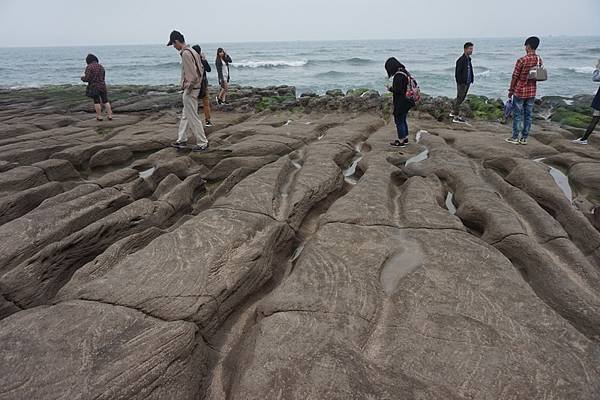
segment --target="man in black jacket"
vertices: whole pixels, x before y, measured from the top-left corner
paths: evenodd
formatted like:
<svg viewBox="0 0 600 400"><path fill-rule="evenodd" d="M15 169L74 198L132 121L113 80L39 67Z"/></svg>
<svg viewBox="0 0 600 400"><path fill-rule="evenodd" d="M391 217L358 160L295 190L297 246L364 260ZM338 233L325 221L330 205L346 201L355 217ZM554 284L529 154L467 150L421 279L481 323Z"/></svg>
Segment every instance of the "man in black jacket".
<svg viewBox="0 0 600 400"><path fill-rule="evenodd" d="M457 97L454 103L453 113L449 115L453 118L453 122L464 123L465 121L459 114L460 106L465 99L469 90L470 86L474 81L474 74L471 59L471 55L473 54L474 44L470 42L464 43L464 53L456 62L455 77L457 84Z"/></svg>

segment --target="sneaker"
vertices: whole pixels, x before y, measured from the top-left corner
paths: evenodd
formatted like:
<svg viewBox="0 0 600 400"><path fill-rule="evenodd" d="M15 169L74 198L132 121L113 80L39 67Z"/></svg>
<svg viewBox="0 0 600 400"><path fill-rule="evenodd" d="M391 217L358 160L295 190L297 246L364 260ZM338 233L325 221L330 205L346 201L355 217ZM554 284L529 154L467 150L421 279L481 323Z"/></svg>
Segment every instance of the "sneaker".
<svg viewBox="0 0 600 400"><path fill-rule="evenodd" d="M192 147L192 151L195 152L201 152L206 151L209 147L209 145L207 144L203 146L197 145L195 145Z"/></svg>
<svg viewBox="0 0 600 400"><path fill-rule="evenodd" d="M464 118L457 116L455 116L452 121L454 123L466 123L466 120Z"/></svg>
<svg viewBox="0 0 600 400"><path fill-rule="evenodd" d="M518 145L520 143L518 139L515 139L511 137L510 138L506 138L505 141L512 144L516 144Z"/></svg>
<svg viewBox="0 0 600 400"><path fill-rule="evenodd" d="M214 99L216 99L216 103L220 105L221 103L222 105L222 102L218 96Z"/></svg>
<svg viewBox="0 0 600 400"><path fill-rule="evenodd" d="M205 126L208 127L212 127L214 126L210 120L208 120L205 122Z"/></svg>
<svg viewBox="0 0 600 400"><path fill-rule="evenodd" d="M188 148L187 147L187 142L181 142L177 141L171 144L171 146L175 148L182 149Z"/></svg>
<svg viewBox="0 0 600 400"><path fill-rule="evenodd" d="M395 140L395 141L390 143L391 146L396 147L406 147L408 144L408 139L403 140L405 141Z"/></svg>
<svg viewBox="0 0 600 400"><path fill-rule="evenodd" d="M523 138L519 140L519 144L523 145L527 145L528 144L528 140L525 138Z"/></svg>
<svg viewBox="0 0 600 400"><path fill-rule="evenodd" d="M453 112L450 112L449 115L450 118L454 118L455 116Z"/></svg>
<svg viewBox="0 0 600 400"><path fill-rule="evenodd" d="M580 138L572 141L571 142L575 144L586 145L588 144L588 141L586 139Z"/></svg>

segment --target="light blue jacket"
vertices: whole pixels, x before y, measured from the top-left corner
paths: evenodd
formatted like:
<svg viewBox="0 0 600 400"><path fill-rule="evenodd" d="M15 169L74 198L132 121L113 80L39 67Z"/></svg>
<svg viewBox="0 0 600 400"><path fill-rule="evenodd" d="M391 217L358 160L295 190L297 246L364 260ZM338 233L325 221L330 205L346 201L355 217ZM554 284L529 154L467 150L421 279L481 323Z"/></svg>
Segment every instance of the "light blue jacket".
<svg viewBox="0 0 600 400"><path fill-rule="evenodd" d="M600 82L600 69L595 69L593 73L593 81L596 82Z"/></svg>

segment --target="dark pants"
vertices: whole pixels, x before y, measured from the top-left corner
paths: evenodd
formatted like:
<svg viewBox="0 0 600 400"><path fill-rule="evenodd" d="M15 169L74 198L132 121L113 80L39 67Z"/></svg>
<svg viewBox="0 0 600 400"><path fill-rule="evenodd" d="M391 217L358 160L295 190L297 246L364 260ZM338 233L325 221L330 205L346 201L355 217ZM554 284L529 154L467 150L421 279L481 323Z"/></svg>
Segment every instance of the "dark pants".
<svg viewBox="0 0 600 400"><path fill-rule="evenodd" d="M593 116L592 120L585 133L583 137L582 138L583 140L587 140L594 130L600 121L600 116Z"/></svg>
<svg viewBox="0 0 600 400"><path fill-rule="evenodd" d="M402 113L404 114L394 114L394 118L397 130L398 137L400 141L402 141L408 137L409 131L408 125L407 122L407 113Z"/></svg>
<svg viewBox="0 0 600 400"><path fill-rule="evenodd" d="M109 102L107 94L107 92L102 90L98 90L98 95L94 97L93 98L94 104L105 104Z"/></svg>
<svg viewBox="0 0 600 400"><path fill-rule="evenodd" d="M470 86L469 84L457 84L457 95L456 99L454 103L454 107L453 112L455 116L458 116L459 114L460 105L463 103L468 93Z"/></svg>

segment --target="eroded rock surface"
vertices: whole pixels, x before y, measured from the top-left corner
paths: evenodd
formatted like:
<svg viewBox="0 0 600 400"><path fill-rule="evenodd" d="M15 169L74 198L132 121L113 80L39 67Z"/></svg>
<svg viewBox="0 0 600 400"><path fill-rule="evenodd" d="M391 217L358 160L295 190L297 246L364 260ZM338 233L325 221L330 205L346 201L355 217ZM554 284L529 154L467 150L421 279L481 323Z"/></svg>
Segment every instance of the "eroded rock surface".
<svg viewBox="0 0 600 400"><path fill-rule="evenodd" d="M585 399L597 399L600 387L600 146L577 147L569 142L574 135L548 122L539 122L528 147L504 143L509 128L490 122L454 126L415 112L410 122L412 145L401 150L388 147L395 129L375 112L339 113L327 109L360 110L363 104L381 101L372 93L330 93L325 97L303 96L296 102L310 104L313 112L214 113L215 127L207 130L211 150L202 154L168 147L176 135L175 95L168 91L159 95L133 96L117 102L115 121L99 123L73 100L38 99L43 112L23 111L23 102L6 103L0 117L0 399ZM235 100L242 106L261 104L260 93L251 91ZM263 94L286 98L289 88L268 88Z"/></svg>

